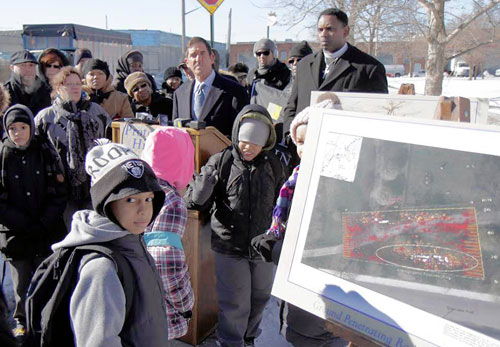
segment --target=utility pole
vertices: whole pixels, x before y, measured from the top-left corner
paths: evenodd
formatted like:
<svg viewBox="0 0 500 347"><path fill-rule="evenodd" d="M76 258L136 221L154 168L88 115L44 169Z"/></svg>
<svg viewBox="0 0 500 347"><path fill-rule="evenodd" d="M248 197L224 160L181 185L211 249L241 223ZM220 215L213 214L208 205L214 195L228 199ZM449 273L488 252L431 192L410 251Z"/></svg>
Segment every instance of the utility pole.
<svg viewBox="0 0 500 347"><path fill-rule="evenodd" d="M227 53L226 62L226 66L229 67L230 63L230 56L231 38L231 27L232 19L231 21L232 13L232 9L231 7L229 12L228 19L228 26L227 41L227 45L226 49Z"/></svg>
<svg viewBox="0 0 500 347"><path fill-rule="evenodd" d="M182 55L184 55L185 49L185 0L181 0L181 7L182 29L182 42L181 46L182 51Z"/></svg>
<svg viewBox="0 0 500 347"><path fill-rule="evenodd" d="M214 47L214 21L213 14L210 14L210 44L213 49Z"/></svg>

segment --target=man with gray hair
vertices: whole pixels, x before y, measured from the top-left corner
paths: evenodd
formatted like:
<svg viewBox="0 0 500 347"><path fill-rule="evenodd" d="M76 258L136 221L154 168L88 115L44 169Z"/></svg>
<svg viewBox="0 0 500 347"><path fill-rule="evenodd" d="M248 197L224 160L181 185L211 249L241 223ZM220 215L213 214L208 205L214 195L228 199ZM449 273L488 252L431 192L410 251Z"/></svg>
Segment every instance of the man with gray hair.
<svg viewBox="0 0 500 347"><path fill-rule="evenodd" d="M247 84L252 95L254 83L264 79L266 85L270 86L277 89L282 90L290 83L291 73L288 67L277 58L278 52L276 45L271 39L262 39L255 43L253 49L253 53L257 60L258 66L250 71L247 78Z"/></svg>
<svg viewBox="0 0 500 347"><path fill-rule="evenodd" d="M10 78L4 85L10 96L10 102L9 106L15 104L21 104L27 106L35 116L41 109L51 106L50 90L46 84L37 76L36 69L38 62L32 53L27 50L21 50L11 55L10 62L10 66L11 74Z"/></svg>

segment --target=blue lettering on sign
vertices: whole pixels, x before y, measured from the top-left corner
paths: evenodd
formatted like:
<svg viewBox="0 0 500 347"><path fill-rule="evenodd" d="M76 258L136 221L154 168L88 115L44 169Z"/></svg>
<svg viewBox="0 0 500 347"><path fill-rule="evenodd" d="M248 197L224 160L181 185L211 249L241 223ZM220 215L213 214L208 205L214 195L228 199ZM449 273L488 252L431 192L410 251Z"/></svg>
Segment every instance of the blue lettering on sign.
<svg viewBox="0 0 500 347"><path fill-rule="evenodd" d="M376 329L357 321L353 318L352 318L350 314L346 314L343 321L346 325L368 336L370 336L379 341L380 341L389 346L391 346L392 342L392 337L387 335L380 331ZM406 345L400 345L403 346L408 346Z"/></svg>
<svg viewBox="0 0 500 347"><path fill-rule="evenodd" d="M144 141L140 138L134 137L132 145L132 148L137 149L144 149L145 145Z"/></svg>
<svg viewBox="0 0 500 347"><path fill-rule="evenodd" d="M409 344L405 343L405 341L400 337L399 337L394 346L397 347L409 347Z"/></svg>

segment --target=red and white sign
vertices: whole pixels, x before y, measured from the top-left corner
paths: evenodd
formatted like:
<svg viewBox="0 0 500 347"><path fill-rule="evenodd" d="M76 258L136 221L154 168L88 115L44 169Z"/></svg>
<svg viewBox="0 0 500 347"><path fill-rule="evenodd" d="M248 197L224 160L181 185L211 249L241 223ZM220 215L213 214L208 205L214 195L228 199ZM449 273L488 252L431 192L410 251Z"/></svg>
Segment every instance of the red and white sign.
<svg viewBox="0 0 500 347"><path fill-rule="evenodd" d="M212 15L221 4L224 1L222 0L198 0L199 3Z"/></svg>

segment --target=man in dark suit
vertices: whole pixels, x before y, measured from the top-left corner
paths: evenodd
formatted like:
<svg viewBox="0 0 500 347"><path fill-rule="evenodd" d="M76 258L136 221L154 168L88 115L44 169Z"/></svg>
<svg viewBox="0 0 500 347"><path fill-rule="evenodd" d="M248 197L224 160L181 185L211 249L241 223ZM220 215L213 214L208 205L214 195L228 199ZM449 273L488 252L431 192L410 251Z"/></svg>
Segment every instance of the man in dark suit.
<svg viewBox="0 0 500 347"><path fill-rule="evenodd" d="M284 112L284 127L283 132L285 137L289 131L290 125L295 115L310 105L311 91L365 92L370 93L388 93L387 82L384 66L373 57L348 44L346 40L349 33L348 19L346 14L338 9L329 8L320 14L317 25L318 38L322 49L318 52L305 57L299 62L291 94ZM319 345L324 346L345 346L347 342L335 336L325 329L324 321L311 314L288 303L285 317L286 325L285 338L295 346ZM295 148L290 148L292 154L296 155Z"/></svg>
<svg viewBox="0 0 500 347"><path fill-rule="evenodd" d="M314 54L308 56L301 60L297 68L297 73L289 100L284 111L284 134L288 133L290 125L295 115L310 105L310 97L312 91L360 92L369 93L388 93L387 82L384 66L374 58L346 42L347 37L349 33L348 18L344 12L338 9L330 8L320 13L317 25L318 38L322 49Z"/></svg>
<svg viewBox="0 0 500 347"><path fill-rule="evenodd" d="M211 48L207 42L202 38L198 37L194 37L187 43L186 62L187 66L191 69L196 79L183 84L174 92L173 107L173 119L180 118L189 118L197 120L205 121L207 126L214 126L222 133L230 137L234 120L242 107L248 103L248 96L246 90L237 83L223 77L213 70L213 65L215 57Z"/></svg>

